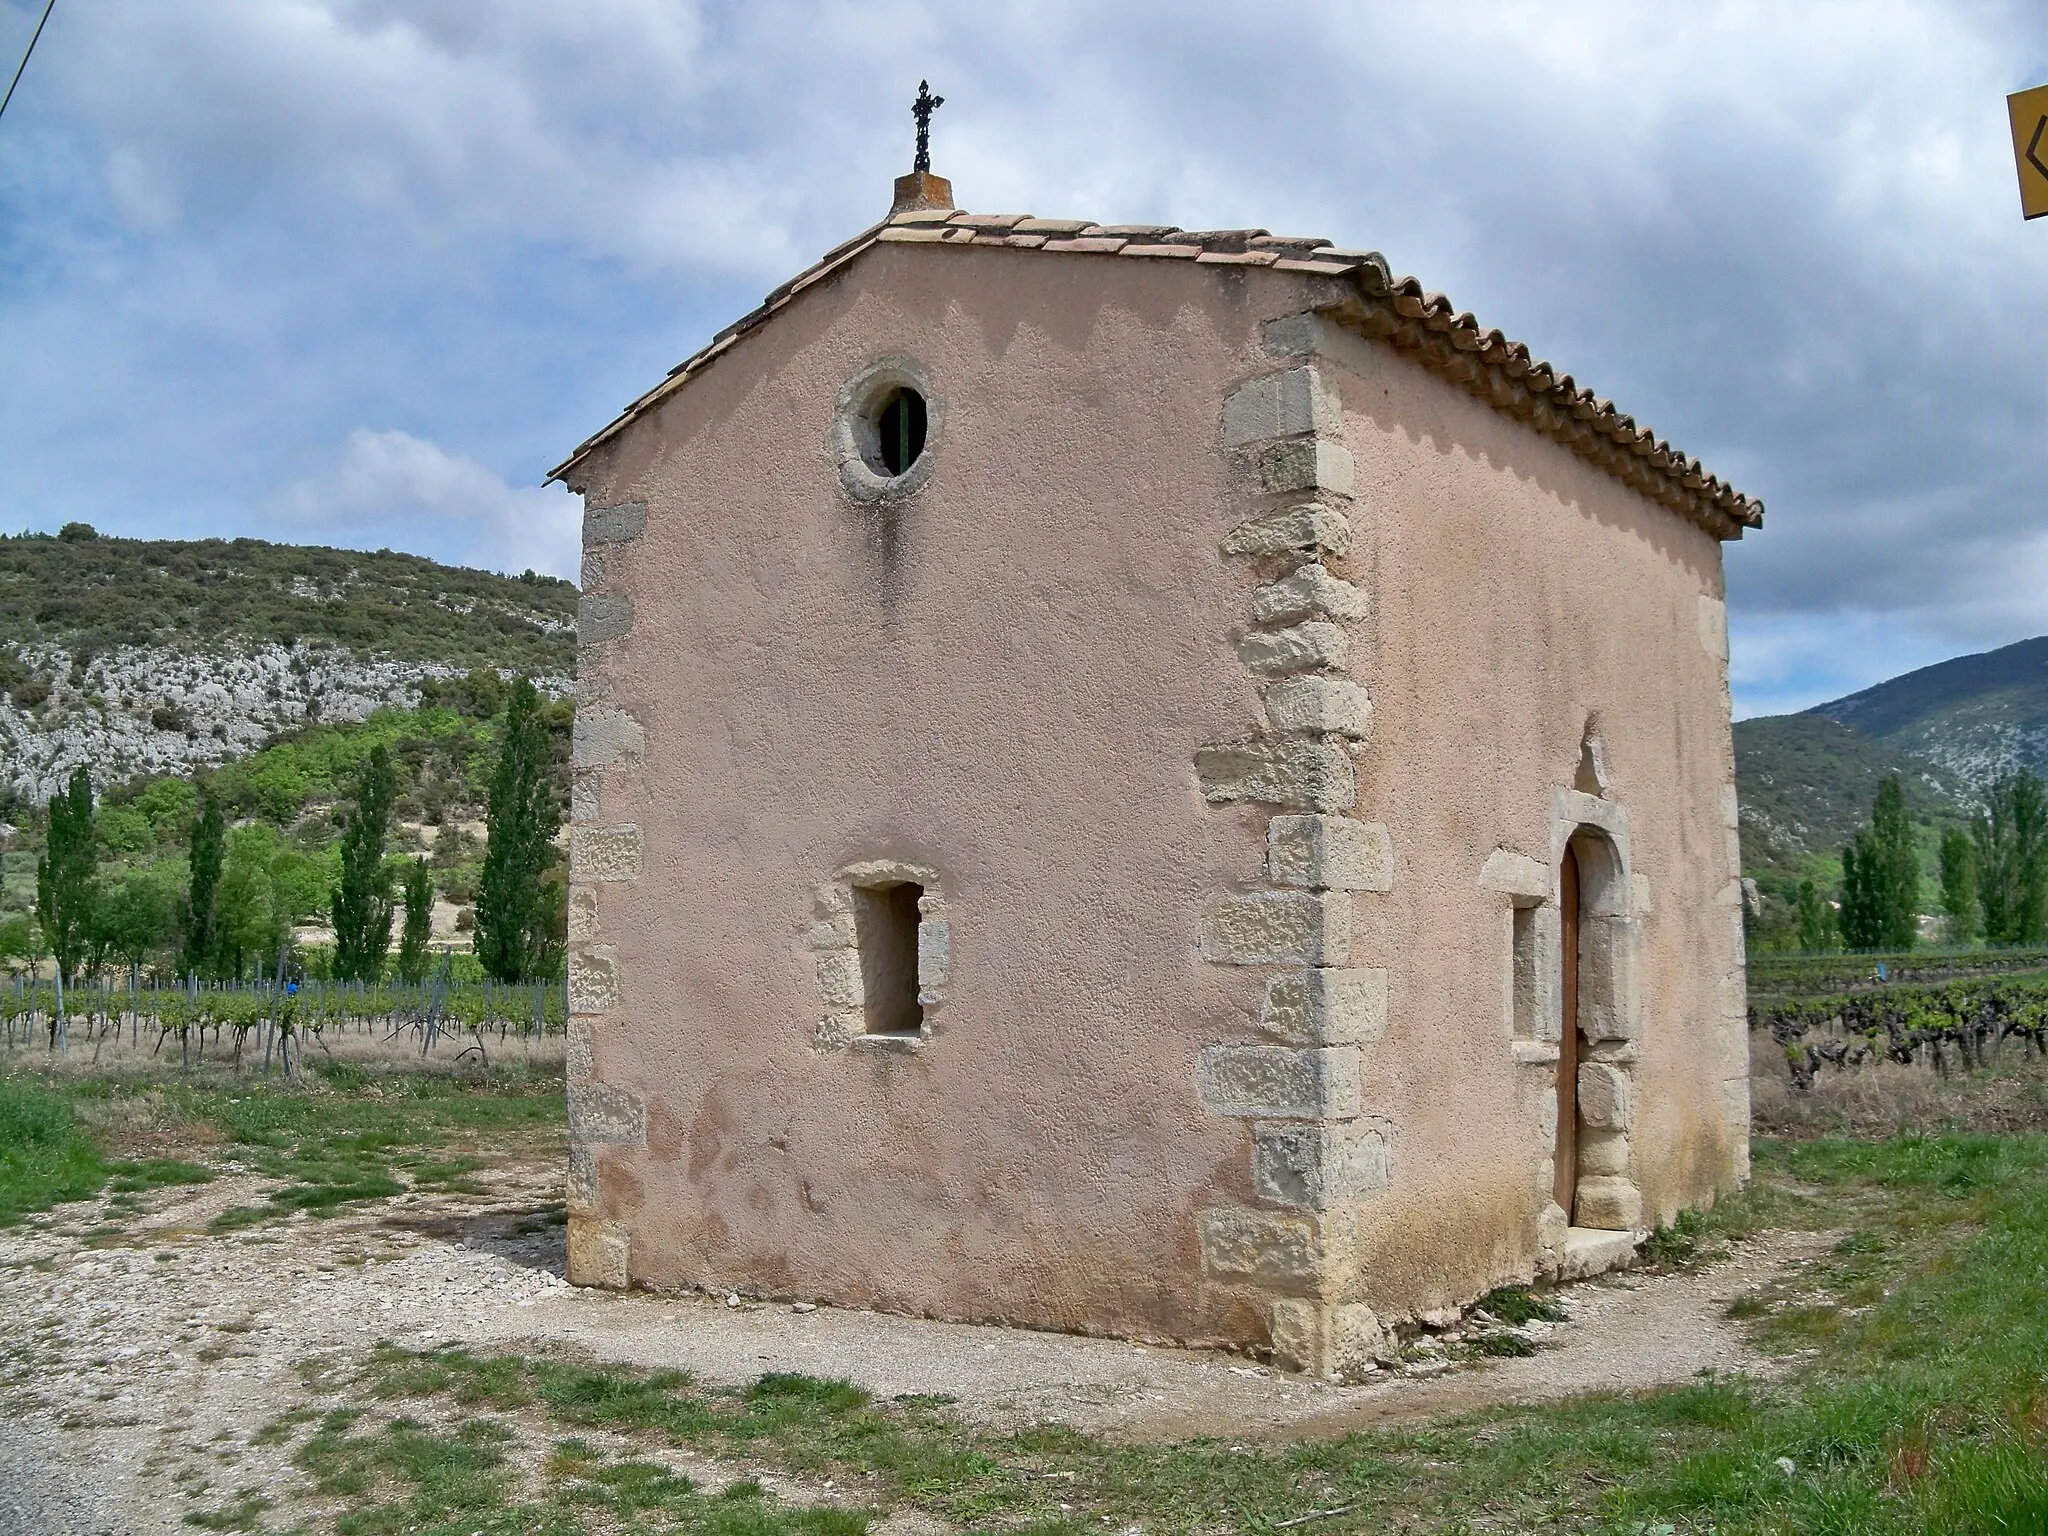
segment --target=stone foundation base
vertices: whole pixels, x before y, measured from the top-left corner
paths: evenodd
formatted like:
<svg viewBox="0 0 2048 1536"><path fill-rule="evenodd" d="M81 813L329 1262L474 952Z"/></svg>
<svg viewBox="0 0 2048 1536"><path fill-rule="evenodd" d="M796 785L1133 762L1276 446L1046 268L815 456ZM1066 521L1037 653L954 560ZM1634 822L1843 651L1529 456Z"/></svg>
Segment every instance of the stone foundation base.
<svg viewBox="0 0 2048 1536"><path fill-rule="evenodd" d="M1396 1346L1370 1308L1362 1305L1336 1305L1313 1300L1285 1299L1274 1301L1271 1328L1274 1363L1282 1368L1336 1381L1371 1367L1379 1357L1391 1357Z"/></svg>
<svg viewBox="0 0 2048 1536"><path fill-rule="evenodd" d="M573 1285L621 1290L629 1287L629 1238L617 1224L586 1215L570 1214L567 1227L567 1279Z"/></svg>

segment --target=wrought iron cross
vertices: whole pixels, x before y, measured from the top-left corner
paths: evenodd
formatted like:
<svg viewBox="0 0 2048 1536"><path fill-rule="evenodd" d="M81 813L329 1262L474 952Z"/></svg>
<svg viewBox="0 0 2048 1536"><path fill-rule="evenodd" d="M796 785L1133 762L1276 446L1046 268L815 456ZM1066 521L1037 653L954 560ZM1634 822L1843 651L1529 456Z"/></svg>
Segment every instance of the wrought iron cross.
<svg viewBox="0 0 2048 1536"><path fill-rule="evenodd" d="M911 108L917 123L916 150L913 172L929 172L931 168L929 145L930 120L934 111L944 104L945 97L931 95L927 81L921 80L918 97Z"/></svg>

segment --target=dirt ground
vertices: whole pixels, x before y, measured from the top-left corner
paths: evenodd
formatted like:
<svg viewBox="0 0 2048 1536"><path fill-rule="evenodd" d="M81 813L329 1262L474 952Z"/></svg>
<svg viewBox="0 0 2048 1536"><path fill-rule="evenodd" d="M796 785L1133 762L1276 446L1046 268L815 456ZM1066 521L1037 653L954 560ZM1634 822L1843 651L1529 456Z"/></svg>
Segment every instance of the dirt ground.
<svg viewBox="0 0 2048 1536"><path fill-rule="evenodd" d="M497 1170L489 1197L407 1194L326 1219L295 1217L229 1234L206 1230L221 1210L260 1198L264 1182L239 1174L146 1196L141 1212L110 1222L103 1201L81 1202L0 1235L0 1530L147 1533L189 1529L182 1517L242 1486L266 1489L296 1518L319 1509L286 1453L249 1443L262 1424L320 1397L320 1368L354 1361L379 1339L414 1348L450 1342L519 1351L566 1350L631 1364L686 1368L708 1382L739 1384L770 1370L852 1379L879 1396L946 1393L968 1419L997 1424L1054 1421L1119 1437L1260 1439L1337 1433L1356 1426L1590 1391L1652 1387L1710 1372L1773 1371L1723 1316L1729 1301L1818 1253L1824 1239L1767 1233L1706 1270L1661 1276L1618 1275L1564 1292L1569 1322L1534 1326L1544 1337L1536 1355L1454 1367L1426 1359L1353 1387L1293 1378L1243 1358L1061 1335L705 1297L582 1292L564 1283L558 1172L529 1162ZM831 1497L748 1468L786 1499ZM744 1474L675 1460L705 1487Z"/></svg>

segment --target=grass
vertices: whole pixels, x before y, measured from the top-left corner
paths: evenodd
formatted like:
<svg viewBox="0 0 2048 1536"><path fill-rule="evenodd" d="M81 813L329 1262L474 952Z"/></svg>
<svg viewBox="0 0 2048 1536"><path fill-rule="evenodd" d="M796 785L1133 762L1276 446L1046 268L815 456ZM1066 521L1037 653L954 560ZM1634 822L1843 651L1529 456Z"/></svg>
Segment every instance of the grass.
<svg viewBox="0 0 2048 1536"><path fill-rule="evenodd" d="M1293 1445L1123 1445L1051 1425L1006 1432L966 1425L937 1400L877 1400L853 1383L777 1372L738 1389L700 1384L685 1373L446 1348L417 1352L380 1345L343 1391L389 1418L314 1433L297 1455L362 1474L361 1507L385 1512L337 1531L431 1530L462 1488L464 1530L859 1530L866 1515L834 1512L847 1526L790 1524L826 1516L750 1497L746 1524L720 1524L722 1504L662 1461L673 1448L824 1484L857 1510L921 1509L967 1530L1057 1536L1137 1526L1148 1532L1277 1532L1300 1520L1317 1531L1585 1531L1827 1536L2048 1531L2048 1138L1959 1134L1758 1144L1756 1187L1661 1238L1659 1263L1698 1263L1765 1224L1844 1233L1809 1269L1738 1303L1766 1347L1806 1361L1782 1383L1723 1377L1635 1395L1607 1394ZM501 1442L469 1425L530 1422L558 1442L539 1478L526 1483L488 1470ZM1492 1316L1516 1325L1555 1314L1544 1294L1510 1288L1485 1298ZM429 1432L415 1416L432 1403L453 1425ZM426 1476L430 1440L452 1469Z"/></svg>
<svg viewBox="0 0 2048 1536"><path fill-rule="evenodd" d="M1744 1536L2048 1531L2048 1138L1957 1131L1757 1142L1753 1187L1656 1235L1645 1258L1663 1268L1702 1264L1766 1227L1836 1234L1819 1259L1729 1304L1766 1349L1799 1362L1785 1379L1709 1378L1659 1392L1609 1394L1299 1443L1126 1445L1049 1424L1007 1431L967 1423L941 1398L876 1399L853 1382L774 1372L739 1388L582 1359L383 1346L316 1385L316 1401L255 1431L250 1443L279 1447L331 1504L336 1535L709 1531L724 1536L855 1536L889 1511L922 1510L966 1531L1068 1536L1137 1527L1148 1533L1575 1531ZM455 1187L476 1173L463 1148L558 1136L560 1088L538 1077L483 1085L445 1076L351 1076L294 1089L230 1084L45 1083L0 1078L0 1145L8 1210L30 1210L89 1188L168 1181L207 1172L172 1156L116 1163L92 1139L94 1125L185 1126L215 1138L213 1156L273 1177L275 1194L237 1220L332 1210L406 1183ZM247 1529L278 1517L244 1488L191 1515L204 1529ZM1546 1293L1510 1287L1483 1298L1484 1310L1511 1328L1557 1316ZM779 1475L832 1493L815 1508L762 1489ZM730 1473L693 1481L707 1457Z"/></svg>
<svg viewBox="0 0 2048 1536"><path fill-rule="evenodd" d="M73 1098L63 1091L23 1078L0 1075L0 1226L8 1226L63 1202L88 1198L110 1187L118 1194L134 1195L163 1185L198 1183L212 1178L210 1171L178 1159L110 1160L80 1120Z"/></svg>
<svg viewBox="0 0 2048 1536"><path fill-rule="evenodd" d="M148 1138L211 1143L216 1158L277 1181L260 1204L232 1207L215 1224L224 1230L303 1212L318 1216L413 1189L472 1194L485 1161L466 1147L550 1147L562 1134L564 1110L558 1077L501 1072L488 1081L422 1072L372 1074L353 1068L329 1081L316 1070L300 1086L122 1077L78 1079L0 1076L0 1226L55 1205L111 1190L119 1200L165 1185L203 1182L215 1176L210 1168L178 1156L119 1159L107 1150L145 1127Z"/></svg>

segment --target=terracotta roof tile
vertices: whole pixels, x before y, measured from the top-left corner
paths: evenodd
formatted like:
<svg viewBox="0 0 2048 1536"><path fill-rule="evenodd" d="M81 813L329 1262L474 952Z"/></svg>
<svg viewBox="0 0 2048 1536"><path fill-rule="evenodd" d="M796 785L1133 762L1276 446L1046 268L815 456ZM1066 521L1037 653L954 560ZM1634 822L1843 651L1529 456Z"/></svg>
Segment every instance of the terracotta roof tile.
<svg viewBox="0 0 2048 1536"><path fill-rule="evenodd" d="M1582 386L1495 329L1487 329L1412 277L1394 277L1378 252L1340 248L1313 237L1274 236L1262 229L1187 231L1163 225L1099 225L1087 221L921 208L897 215L832 248L820 261L772 291L760 307L726 327L554 470L550 478L563 478L587 453L666 398L810 286L850 265L879 242L977 248L993 245L1068 253L1188 259L1211 265L1253 266L1344 285L1328 307L1342 323L1403 351L1441 377L1558 440L1561 444L1725 539L1762 524L1763 508Z"/></svg>

